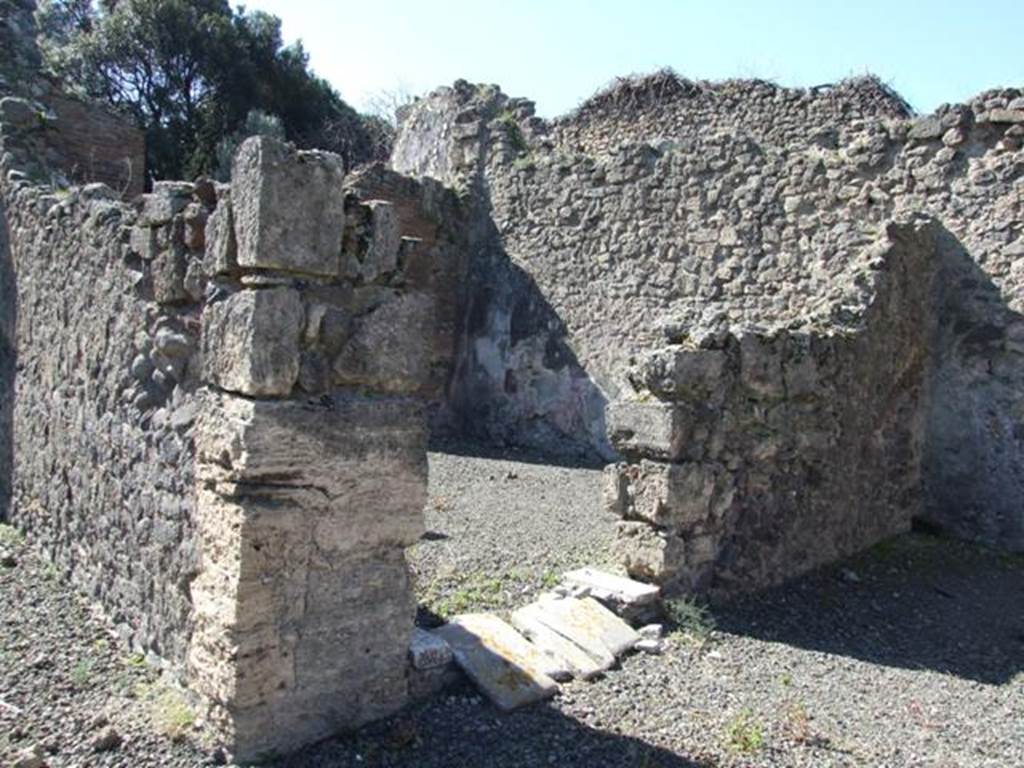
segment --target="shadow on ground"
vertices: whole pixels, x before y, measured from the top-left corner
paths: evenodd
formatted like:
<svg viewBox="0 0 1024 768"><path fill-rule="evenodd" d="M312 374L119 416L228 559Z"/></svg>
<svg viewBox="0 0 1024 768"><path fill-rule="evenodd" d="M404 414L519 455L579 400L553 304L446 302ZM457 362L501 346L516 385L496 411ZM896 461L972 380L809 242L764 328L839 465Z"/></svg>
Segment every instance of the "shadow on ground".
<svg viewBox="0 0 1024 768"><path fill-rule="evenodd" d="M520 768L539 766L594 768L710 768L716 763L697 758L685 757L629 736L593 728L560 712L553 705L537 705L505 715L481 700L477 691L468 682L447 690L443 704L435 701L414 706L398 717L366 727L353 736L328 741L274 763L273 768L305 768L313 766L388 768Z"/></svg>
<svg viewBox="0 0 1024 768"><path fill-rule="evenodd" d="M862 555L787 584L712 608L718 630L894 667L931 670L994 685L1003 684L1024 670L1024 556L997 552L974 545L915 532L883 542Z"/></svg>

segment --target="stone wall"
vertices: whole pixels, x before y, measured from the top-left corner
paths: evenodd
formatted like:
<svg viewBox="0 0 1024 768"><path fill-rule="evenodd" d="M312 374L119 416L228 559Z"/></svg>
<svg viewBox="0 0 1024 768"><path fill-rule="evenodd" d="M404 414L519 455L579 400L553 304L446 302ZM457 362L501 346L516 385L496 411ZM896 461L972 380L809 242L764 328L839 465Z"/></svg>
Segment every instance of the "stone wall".
<svg viewBox="0 0 1024 768"><path fill-rule="evenodd" d="M407 656L415 609L403 551L421 535L426 488L426 411L442 399L454 347L452 317L461 280L459 200L435 183L418 184L376 166L346 177L340 158L257 137L242 144L229 184L163 182L128 206L103 184L65 190L39 183L13 165L14 152L3 159L0 295L4 297L0 463L6 488L13 454L13 497L3 516L26 531L60 572L102 604L131 644L185 679L232 752L242 760L303 744L389 713L408 701ZM6 145L15 147L24 134L4 133Z"/></svg>
<svg viewBox="0 0 1024 768"><path fill-rule="evenodd" d="M20 178L5 164L0 189L4 207L4 226L10 231L12 282L5 282L5 311L17 328L12 341L17 353L16 397L4 403L5 414L13 412L13 503L4 515L30 535L33 541L74 584L104 604L131 646L174 660L184 658L190 624L190 584L196 572L193 530L194 491L192 445L197 370L190 359L199 325L195 301L170 305L155 291L153 263L132 250L127 233L137 214L101 185L57 193ZM5 381L16 370L4 368Z"/></svg>
<svg viewBox="0 0 1024 768"><path fill-rule="evenodd" d="M16 351L16 315L17 289L15 284L13 260L4 204L0 201L0 519L6 519L9 514L12 492L13 470L13 433L14 391L17 362Z"/></svg>
<svg viewBox="0 0 1024 768"><path fill-rule="evenodd" d="M874 296L854 330L814 329L726 332L693 338L652 351L631 373L640 399L612 404L609 416L611 439L627 460L607 469L607 500L625 521L620 526L620 551L629 573L691 591L739 592L780 581L794 573L847 556L868 543L909 529L912 517L922 514L921 465L929 375L943 262L955 258L936 223L926 219L891 226L874 249L876 261L867 275Z"/></svg>
<svg viewBox="0 0 1024 768"><path fill-rule="evenodd" d="M647 76L621 78L588 99L567 116L554 120L550 127L552 145L589 155L606 154L629 142L645 142L656 146L661 141L699 140L702 136L743 134L759 144L790 147L814 145L833 148L847 143L856 121L883 118L908 118L912 111L903 99L873 75L810 88L787 88L760 80L690 81L666 70Z"/></svg>
<svg viewBox="0 0 1024 768"><path fill-rule="evenodd" d="M630 80L551 124L535 117L530 101L505 97L496 87L457 83L422 100L406 114L392 160L396 170L442 179L474 195L477 218L491 224L492 237L477 240L470 268L483 275L477 295L488 295L489 311L512 306L540 308L520 319L515 339L502 315L492 322L469 313L458 360L459 384L474 390L473 406L492 437L507 437L528 412L535 422L608 455L602 410L614 415L652 395L636 382L636 365L667 344L731 338L720 352L756 339L803 338L822 351L846 337L865 339L833 351L854 371L859 355L891 345L928 354L923 381L908 382L908 393L922 392L924 415L911 407L899 431L917 440L918 422L926 423L924 445L911 451L910 475L920 474L919 498L891 505L891 522L847 525L855 495L836 495L833 514L816 501L780 507L773 523L779 531L816 508L823 551L852 552L919 514L965 536L1016 549L1024 546L1021 486L1019 314L1024 284L1016 273L1024 243L1021 188L1024 99L1015 88L987 92L966 105L943 106L935 115L911 119L904 103L872 78L803 91L755 82L695 84L660 73L648 81ZM970 254L945 276L959 287L942 295L941 327L926 343L910 333L910 306L865 326L877 299L872 275L890 223L918 213L934 217L945 251ZM753 587L814 565L801 543L778 538L754 551L712 548L712 575L700 583ZM590 409L571 387L558 387L559 368L536 352L558 339L594 394L587 402L608 403L608 409ZM858 458L884 489L871 517L901 493L884 481L885 469ZM861 423L847 421L843 438L860 444L877 413L868 412ZM854 394L840 381L816 396L821 407ZM718 430L696 431L699 443L733 427L725 421ZM826 451L835 470L850 458ZM528 291L508 275L528 274ZM879 376L896 370L881 357ZM724 523L715 537L730 535Z"/></svg>

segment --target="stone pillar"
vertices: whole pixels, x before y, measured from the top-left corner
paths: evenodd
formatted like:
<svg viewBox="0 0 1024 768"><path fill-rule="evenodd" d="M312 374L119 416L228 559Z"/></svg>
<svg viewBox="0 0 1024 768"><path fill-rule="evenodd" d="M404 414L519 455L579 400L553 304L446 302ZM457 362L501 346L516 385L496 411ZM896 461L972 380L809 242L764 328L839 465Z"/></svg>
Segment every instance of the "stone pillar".
<svg viewBox="0 0 1024 768"><path fill-rule="evenodd" d="M423 334L430 331L433 307L430 296L405 290L397 277L400 242L379 202L368 215L350 215L369 206L344 198L341 158L322 152L298 152L274 140L255 138L244 142L234 160L231 191L212 216L206 233L213 280L203 318L204 407L197 436L197 524L202 568L192 587L195 627L189 654L189 683L206 701L235 758L246 760L284 751L389 714L407 702L406 667L416 605L402 551L422 534L427 475L424 415L415 391L423 376ZM372 221L390 229L374 233Z"/></svg>

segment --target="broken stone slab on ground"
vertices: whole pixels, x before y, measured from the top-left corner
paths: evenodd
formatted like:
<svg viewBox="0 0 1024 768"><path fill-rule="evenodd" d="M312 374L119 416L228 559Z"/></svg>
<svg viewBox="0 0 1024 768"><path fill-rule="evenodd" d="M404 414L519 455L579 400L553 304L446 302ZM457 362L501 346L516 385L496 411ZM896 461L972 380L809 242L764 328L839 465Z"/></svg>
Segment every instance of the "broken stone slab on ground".
<svg viewBox="0 0 1024 768"><path fill-rule="evenodd" d="M642 619L652 618L659 613L660 588L656 585L645 583L589 567L585 567L563 574L563 583L571 589L585 589L589 595L595 598L627 621L635 623Z"/></svg>
<svg viewBox="0 0 1024 768"><path fill-rule="evenodd" d="M582 679L587 680L599 675L615 664L615 656L609 651L597 648L586 648L579 645L570 638L553 629L545 623L542 616L543 608L540 603L533 603L516 610L511 617L512 625L543 651L562 660L574 674Z"/></svg>
<svg viewBox="0 0 1024 768"><path fill-rule="evenodd" d="M507 711L549 698L557 692L558 685L545 670L552 665L550 659L499 617L483 614L466 614L454 618L447 624L431 632L445 641L451 648L457 663L498 708Z"/></svg>
<svg viewBox="0 0 1024 768"><path fill-rule="evenodd" d="M631 650L641 638L636 631L594 598L588 597L582 599L545 595L535 605L539 606L536 615L543 624L585 650L594 657L600 658L609 653L616 658Z"/></svg>

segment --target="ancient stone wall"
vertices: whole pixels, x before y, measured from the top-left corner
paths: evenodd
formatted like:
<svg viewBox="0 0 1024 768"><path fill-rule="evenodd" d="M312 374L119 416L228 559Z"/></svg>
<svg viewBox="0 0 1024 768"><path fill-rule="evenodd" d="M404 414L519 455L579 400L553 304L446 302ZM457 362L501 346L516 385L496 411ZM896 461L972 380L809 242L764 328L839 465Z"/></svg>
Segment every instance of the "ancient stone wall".
<svg viewBox="0 0 1024 768"><path fill-rule="evenodd" d="M9 514L12 491L13 471L13 433L14 389L17 363L16 350L16 317L17 291L6 215L4 205L0 201L0 519L6 519Z"/></svg>
<svg viewBox="0 0 1024 768"><path fill-rule="evenodd" d="M623 562L631 573L691 591L739 592L782 580L793 573L846 556L868 543L909 529L913 516L922 514L921 469L926 398L941 269L940 228L928 219L889 226L875 249L876 261L865 276L874 295L856 330L815 329L726 332L682 340L648 353L631 374L639 399L614 403L609 410L610 436L627 461L607 468L607 498L624 521L619 528Z"/></svg>
<svg viewBox="0 0 1024 768"><path fill-rule="evenodd" d="M426 410L442 398L454 350L452 314L460 281L460 204L452 192L372 167L346 178L340 158L259 138L242 144L229 184L166 182L127 206L105 184L67 190L37 183L4 156L0 288L4 301L0 470L13 463L13 499L3 516L27 532L60 571L103 605L133 645L178 673L198 695L233 753L245 759L299 745L389 713L408 701L407 656L415 608L403 553L421 534L426 488ZM10 147L23 135L3 134Z"/></svg>
<svg viewBox="0 0 1024 768"><path fill-rule="evenodd" d="M190 624L190 583L196 572L196 554L192 545L194 494L192 447L196 378L190 358L199 326L194 299L170 306L154 288L154 270L129 246L128 228L137 215L102 185L58 193L31 184L5 165L0 186L10 238L12 281L5 286L5 309L17 330L11 341L17 355L16 396L4 403L5 413L13 413L13 499L8 518L27 532L67 578L105 605L132 646L173 660L183 658Z"/></svg>
<svg viewBox="0 0 1024 768"><path fill-rule="evenodd" d="M655 145L712 136L743 134L759 144L791 147L811 145L834 148L846 143L857 120L884 118L908 118L912 112L904 100L875 77L865 76L807 89L781 87L767 81L739 80L716 82L686 80L667 70L650 75L620 79L588 99L567 116L554 120L550 127L552 144L587 155L606 154L627 143L640 142Z"/></svg>
<svg viewBox="0 0 1024 768"><path fill-rule="evenodd" d="M444 179L477 195L477 215L493 224L493 238L480 241L470 268L485 275L478 292L490 291L489 307L517 306L526 291L503 275L524 272L544 311L528 314L515 338L505 322L480 322L470 313L458 371L478 395L474 405L492 436L508 435L525 414L603 452L604 425L569 388L551 387L559 369L530 350L545 349L550 338L561 341L611 415L652 395L636 382L636 365L666 344L732 337L739 349L749 339L805 336L824 350L841 337L866 338L834 352L854 371L860 356L888 345L928 354L923 376L904 383L908 393L927 392L924 415L910 408L900 429L917 445L917 422L926 424L924 446L913 450L908 471L921 474L920 501L872 505L876 516L891 514L893 524L847 525L839 510L821 518L822 550L849 551L907 523L909 509L969 537L1016 548L1022 547L1020 411L1019 305L1024 287L1014 271L1024 245L1021 192L1024 103L1017 89L988 92L967 105L942 107L934 116L909 120L905 104L872 79L807 91L782 89L762 83L694 84L657 76L649 83L633 81L551 124L534 117L531 103L506 97L496 87L458 83L423 100L407 114L392 160L397 170ZM933 250L969 253L956 270L942 273L959 287L941 295L942 308L907 308L865 325L877 298L871 277L888 223L918 212L931 215L953 245ZM779 539L742 555L749 562L737 564L726 549L710 548L719 584L758 585L812 565L799 542ZM907 336L912 321L938 314L944 319L932 341ZM861 423L847 420L839 440L860 444L877 413L868 412ZM780 530L789 530L788 516L805 514L780 501L766 516ZM742 466L727 468L734 484L759 458L743 449ZM827 384L819 405L843 399L844 384ZM832 452L827 460L837 470L850 458ZM745 517L741 492L730 502L740 519ZM901 492L876 476L892 502ZM883 356L878 376L897 372ZM706 442L717 429L687 439ZM865 471L886 472L861 458Z"/></svg>

